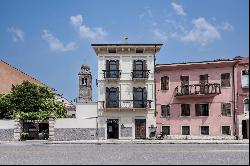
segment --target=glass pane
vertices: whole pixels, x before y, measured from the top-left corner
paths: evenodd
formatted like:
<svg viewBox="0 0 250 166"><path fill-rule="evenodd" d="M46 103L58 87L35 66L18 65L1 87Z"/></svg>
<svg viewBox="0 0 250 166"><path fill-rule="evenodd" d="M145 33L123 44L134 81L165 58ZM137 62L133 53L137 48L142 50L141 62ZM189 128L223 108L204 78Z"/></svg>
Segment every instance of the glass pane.
<svg viewBox="0 0 250 166"><path fill-rule="evenodd" d="M249 76L247 75L242 75L242 86L245 87L249 87Z"/></svg>

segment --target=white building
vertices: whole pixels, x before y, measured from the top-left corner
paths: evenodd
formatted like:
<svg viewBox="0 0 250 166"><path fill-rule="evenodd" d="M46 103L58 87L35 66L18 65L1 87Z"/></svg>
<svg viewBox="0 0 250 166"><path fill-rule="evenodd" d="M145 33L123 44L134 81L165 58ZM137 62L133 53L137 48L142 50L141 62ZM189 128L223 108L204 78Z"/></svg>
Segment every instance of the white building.
<svg viewBox="0 0 250 166"><path fill-rule="evenodd" d="M98 57L98 77L97 81L98 87L98 128L102 133L103 139L145 139L154 136L156 124L155 111L155 87L154 76L155 56L163 44L128 44L127 42L124 44L91 44Z"/></svg>

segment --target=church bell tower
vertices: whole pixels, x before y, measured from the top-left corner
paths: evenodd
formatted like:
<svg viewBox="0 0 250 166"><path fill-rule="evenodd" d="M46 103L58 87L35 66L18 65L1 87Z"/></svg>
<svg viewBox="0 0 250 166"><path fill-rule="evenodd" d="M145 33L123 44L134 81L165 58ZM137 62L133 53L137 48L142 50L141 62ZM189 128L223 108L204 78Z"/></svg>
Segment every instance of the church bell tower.
<svg viewBox="0 0 250 166"><path fill-rule="evenodd" d="M78 75L79 77L79 102L87 102L92 101L92 76L89 65L85 64L84 63L81 67L81 70Z"/></svg>

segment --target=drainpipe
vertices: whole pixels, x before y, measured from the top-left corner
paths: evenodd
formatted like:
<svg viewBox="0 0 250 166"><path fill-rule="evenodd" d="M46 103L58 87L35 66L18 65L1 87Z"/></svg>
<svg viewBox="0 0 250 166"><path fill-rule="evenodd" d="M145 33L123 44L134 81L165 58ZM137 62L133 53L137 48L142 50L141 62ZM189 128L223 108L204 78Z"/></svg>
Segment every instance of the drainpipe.
<svg viewBox="0 0 250 166"><path fill-rule="evenodd" d="M234 125L233 123L234 129L234 134L233 134L235 137L237 132L235 131L237 130L236 127L237 129L236 124L237 119L235 118L237 118L236 113L236 108L235 101L236 103L235 99L236 101L235 96L235 89L238 87L235 87L235 66L236 66L238 62L237 60L233 66L233 74L232 72L233 76L232 75L233 80L232 78L233 84L233 111L234 111L233 115ZM237 81L237 78L236 79Z"/></svg>
<svg viewBox="0 0 250 166"><path fill-rule="evenodd" d="M155 56L156 52L156 46L155 44L154 53L154 87L155 93L154 91L155 103L155 119L156 117L156 78L155 80L156 73L156 69L155 64L156 60Z"/></svg>

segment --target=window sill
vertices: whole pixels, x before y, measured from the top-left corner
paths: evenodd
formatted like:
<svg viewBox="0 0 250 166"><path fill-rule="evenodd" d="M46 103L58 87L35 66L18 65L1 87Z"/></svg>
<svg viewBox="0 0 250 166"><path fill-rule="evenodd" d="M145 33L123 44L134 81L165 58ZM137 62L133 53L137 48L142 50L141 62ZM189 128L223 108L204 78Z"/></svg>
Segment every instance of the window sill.
<svg viewBox="0 0 250 166"><path fill-rule="evenodd" d="M228 89L233 88L231 86L227 87L222 87L221 85L221 89Z"/></svg>
<svg viewBox="0 0 250 166"><path fill-rule="evenodd" d="M181 118L188 118L192 116L190 116L178 116Z"/></svg>
<svg viewBox="0 0 250 166"><path fill-rule="evenodd" d="M171 118L171 116L160 116L160 118Z"/></svg>
<svg viewBox="0 0 250 166"><path fill-rule="evenodd" d="M249 89L249 86L243 86L240 88Z"/></svg>

